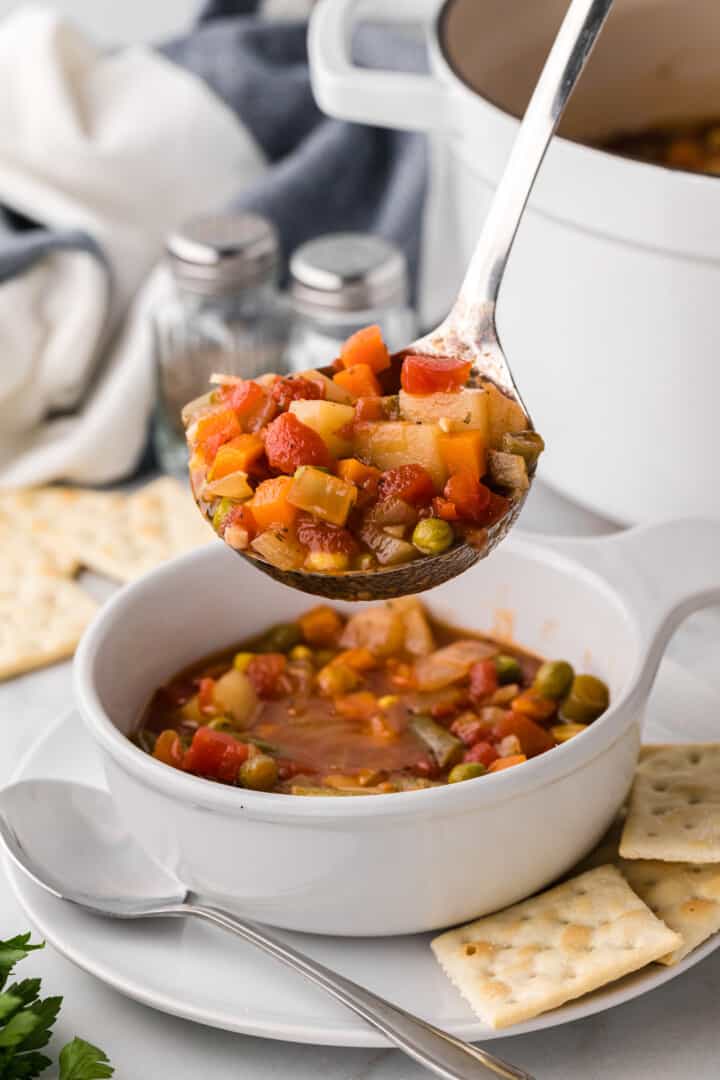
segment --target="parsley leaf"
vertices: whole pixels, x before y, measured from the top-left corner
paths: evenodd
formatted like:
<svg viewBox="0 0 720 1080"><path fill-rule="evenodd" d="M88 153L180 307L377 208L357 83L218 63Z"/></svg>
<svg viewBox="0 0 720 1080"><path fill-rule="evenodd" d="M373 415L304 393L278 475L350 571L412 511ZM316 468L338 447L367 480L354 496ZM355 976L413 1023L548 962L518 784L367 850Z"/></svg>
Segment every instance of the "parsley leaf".
<svg viewBox="0 0 720 1080"><path fill-rule="evenodd" d="M114 1070L105 1053L100 1049L81 1039L76 1037L62 1049L59 1060L60 1069L59 1074L59 1080L104 1080L113 1076Z"/></svg>
<svg viewBox="0 0 720 1080"><path fill-rule="evenodd" d="M40 998L41 980L36 978L23 980L6 987L7 981L15 965L26 957L33 951L44 947L44 943L32 944L28 933L0 942L0 1080L36 1080L53 1062L39 1051L48 1044L62 1001L61 997ZM114 1070L103 1051L80 1039L76 1038L61 1051L59 1080L105 1080L113 1075Z"/></svg>

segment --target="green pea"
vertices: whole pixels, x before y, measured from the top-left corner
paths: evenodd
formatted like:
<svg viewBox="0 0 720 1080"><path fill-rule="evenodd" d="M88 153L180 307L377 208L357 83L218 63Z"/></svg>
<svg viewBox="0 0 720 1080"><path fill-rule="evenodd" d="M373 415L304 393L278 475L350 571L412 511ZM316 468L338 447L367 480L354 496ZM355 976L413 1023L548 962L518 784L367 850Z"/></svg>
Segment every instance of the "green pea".
<svg viewBox="0 0 720 1080"><path fill-rule="evenodd" d="M286 653L302 642L302 633L297 623L290 622L278 624L265 633L259 641L260 651Z"/></svg>
<svg viewBox="0 0 720 1080"><path fill-rule="evenodd" d="M234 726L229 717L223 715L213 718L206 726L213 730L224 731L228 731Z"/></svg>
<svg viewBox="0 0 720 1080"><path fill-rule="evenodd" d="M270 756L263 754L258 754L249 758L241 765L238 778L241 785L246 788L261 791L270 791L276 785L278 778L278 769L276 761Z"/></svg>
<svg viewBox="0 0 720 1080"><path fill-rule="evenodd" d="M456 783L482 776L487 771L485 766L479 762L463 762L454 766L451 770L448 777L448 783Z"/></svg>
<svg viewBox="0 0 720 1080"><path fill-rule="evenodd" d="M452 545L454 538L454 533L450 524L439 518L425 518L418 522L412 534L412 544L425 555L436 555L442 553Z"/></svg>
<svg viewBox="0 0 720 1080"><path fill-rule="evenodd" d="M562 703L560 712L562 719L577 722L587 722L596 719L609 707L609 691L607 686L602 680L590 675L579 675L574 678L568 695Z"/></svg>
<svg viewBox="0 0 720 1080"><path fill-rule="evenodd" d="M505 432L502 437L501 448L503 452L523 456L529 469L535 465L539 456L545 448L544 439L536 432L527 430L515 433Z"/></svg>
<svg viewBox="0 0 720 1080"><path fill-rule="evenodd" d="M219 502L213 515L212 522L213 529L217 532L221 532L224 524L224 520L232 509L235 503L231 498L223 497Z"/></svg>
<svg viewBox="0 0 720 1080"><path fill-rule="evenodd" d="M518 660L514 657L505 654L501 654L495 657L495 663L499 685L504 685L520 683L522 679L522 670Z"/></svg>
<svg viewBox="0 0 720 1080"><path fill-rule="evenodd" d="M574 678L574 671L571 665L565 661L546 661L539 668L534 681L534 689L543 697L554 700L560 700L570 691Z"/></svg>

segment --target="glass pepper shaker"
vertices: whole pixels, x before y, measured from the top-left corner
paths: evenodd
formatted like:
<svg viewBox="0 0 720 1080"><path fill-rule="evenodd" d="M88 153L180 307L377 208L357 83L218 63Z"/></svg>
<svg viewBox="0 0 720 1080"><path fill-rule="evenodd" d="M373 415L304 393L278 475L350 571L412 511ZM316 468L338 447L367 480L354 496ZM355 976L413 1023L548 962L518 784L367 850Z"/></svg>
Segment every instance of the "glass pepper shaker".
<svg viewBox="0 0 720 1080"><path fill-rule="evenodd" d="M378 323L391 352L409 343L416 335L416 317L408 302L408 274L405 256L397 247L378 237L368 234L348 232L326 235L305 243L294 252L290 262L290 288L294 317L288 348L287 366L294 371L326 366L337 356L340 346L352 333L370 324Z"/></svg>
<svg viewBox="0 0 720 1080"><path fill-rule="evenodd" d="M184 404L208 391L208 379L214 371L250 378L269 371L283 371L289 328L289 310L277 291L279 248L276 230L268 220L253 214L223 214L195 218L167 239L166 252L173 285L172 295L155 313L154 321L157 386L154 446L162 470L183 475L187 467L187 450L180 413Z"/></svg>

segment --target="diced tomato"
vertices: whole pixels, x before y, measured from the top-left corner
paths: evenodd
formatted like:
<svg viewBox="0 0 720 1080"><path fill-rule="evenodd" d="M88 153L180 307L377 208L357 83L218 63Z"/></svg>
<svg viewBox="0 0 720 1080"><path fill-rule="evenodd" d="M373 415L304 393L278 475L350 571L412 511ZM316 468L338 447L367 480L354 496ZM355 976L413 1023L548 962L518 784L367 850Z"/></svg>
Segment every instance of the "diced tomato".
<svg viewBox="0 0 720 1080"><path fill-rule="evenodd" d="M511 500L494 492L491 492L489 501L482 520L480 524L487 526L493 525L503 517L507 512L511 504Z"/></svg>
<svg viewBox="0 0 720 1080"><path fill-rule="evenodd" d="M186 770L194 774L231 783L237 779L239 768L248 757L249 749L247 745L237 741L232 735L203 726L196 731L191 745L185 754L183 765Z"/></svg>
<svg viewBox="0 0 720 1080"><path fill-rule="evenodd" d="M395 497L413 504L428 503L433 498L435 489L431 476L423 466L411 464L390 469L382 473L379 483L379 498L384 499Z"/></svg>
<svg viewBox="0 0 720 1080"><path fill-rule="evenodd" d="M198 448L207 465L211 465L220 447L221 446L241 433L240 421L234 411L228 409L210 414L199 419L197 423L196 438Z"/></svg>
<svg viewBox="0 0 720 1080"><path fill-rule="evenodd" d="M356 422L375 421L384 419L384 410L382 398L375 396L369 397L359 397L355 404L355 418Z"/></svg>
<svg viewBox="0 0 720 1080"><path fill-rule="evenodd" d="M269 698L273 696L276 690L278 681L285 670L287 662L286 656L281 653L264 653L253 656L246 670L247 676L259 697L264 698Z"/></svg>
<svg viewBox="0 0 720 1080"><path fill-rule="evenodd" d="M298 620L305 641L311 646L321 648L326 648L335 646L344 625L342 618L337 611L328 605L319 605L304 613Z"/></svg>
<svg viewBox="0 0 720 1080"><path fill-rule="evenodd" d="M293 377L278 378L272 386L271 394L279 409L284 410L288 409L292 401L297 400L322 399L325 395L325 386L320 382L298 376Z"/></svg>
<svg viewBox="0 0 720 1080"><path fill-rule="evenodd" d="M514 735L518 740L523 752L528 758L544 752L552 748L556 744L548 732L533 720L526 716L511 711L506 717L496 723L493 728L493 737L499 741L509 735Z"/></svg>
<svg viewBox="0 0 720 1080"><path fill-rule="evenodd" d="M374 324L357 331L347 339L341 349L340 358L343 367L348 368L357 364L366 364L376 373L385 370L390 364L390 357L379 326Z"/></svg>
<svg viewBox="0 0 720 1080"><path fill-rule="evenodd" d="M402 387L408 394L426 395L438 392L458 391L466 384L472 366L472 362L450 357L439 357L411 354L402 361L401 380Z"/></svg>
<svg viewBox="0 0 720 1080"><path fill-rule="evenodd" d="M168 729L160 733L156 740L152 756L165 764L170 765L176 768L182 768L184 752L180 738L176 731Z"/></svg>
<svg viewBox="0 0 720 1080"><path fill-rule="evenodd" d="M217 452L208 478L212 481L226 476L236 471L251 472L256 471L259 460L264 455L264 443L258 434L242 433L222 445Z"/></svg>
<svg viewBox="0 0 720 1080"><path fill-rule="evenodd" d="M481 700L493 694L498 689L498 679L497 670L494 660L488 659L476 662L470 669L470 692L472 699Z"/></svg>
<svg viewBox="0 0 720 1080"><path fill-rule="evenodd" d="M525 762L527 759L524 754L518 754L500 758L499 756L489 767L487 772L499 772Z"/></svg>
<svg viewBox="0 0 720 1080"><path fill-rule="evenodd" d="M533 689L527 689L517 696L511 703L511 709L516 713L536 721L548 721L554 718L559 704L552 699L545 697Z"/></svg>
<svg viewBox="0 0 720 1080"><path fill-rule="evenodd" d="M321 436L311 428L301 422L294 413L283 413L268 426L265 436L265 449L268 460L272 468L287 474L293 474L298 467L305 465L328 467L331 461L330 455L326 445Z"/></svg>
<svg viewBox="0 0 720 1080"><path fill-rule="evenodd" d="M477 524L484 524L484 515L490 502L491 496L490 490L479 481L471 469L467 469L458 472L450 476L444 488L444 498L454 505L460 519Z"/></svg>
<svg viewBox="0 0 720 1080"><path fill-rule="evenodd" d="M479 741L487 739L492 728L491 724L471 714L464 714L459 717L450 725L450 731L463 741L466 746L472 746Z"/></svg>
<svg viewBox="0 0 720 1080"><path fill-rule="evenodd" d="M200 679L198 690L198 706L201 713L208 715L213 715L216 712L213 695L215 683L214 679L208 677Z"/></svg>
<svg viewBox="0 0 720 1080"><path fill-rule="evenodd" d="M435 516L447 521L457 521L459 516L455 504L440 496L433 498L432 505Z"/></svg>
<svg viewBox="0 0 720 1080"><path fill-rule="evenodd" d="M439 775L440 770L437 764L428 757L422 756L415 764L411 766L410 771L417 776L423 778L431 779Z"/></svg>
<svg viewBox="0 0 720 1080"><path fill-rule="evenodd" d="M465 752L463 760L466 762L478 762L484 764L488 769L499 756L495 748L488 741L478 741L471 746L470 749Z"/></svg>
<svg viewBox="0 0 720 1080"><path fill-rule="evenodd" d="M297 522L297 539L311 551L319 551L352 555L357 549L357 543L352 535L347 529L328 523L315 520L309 517L303 517Z"/></svg>

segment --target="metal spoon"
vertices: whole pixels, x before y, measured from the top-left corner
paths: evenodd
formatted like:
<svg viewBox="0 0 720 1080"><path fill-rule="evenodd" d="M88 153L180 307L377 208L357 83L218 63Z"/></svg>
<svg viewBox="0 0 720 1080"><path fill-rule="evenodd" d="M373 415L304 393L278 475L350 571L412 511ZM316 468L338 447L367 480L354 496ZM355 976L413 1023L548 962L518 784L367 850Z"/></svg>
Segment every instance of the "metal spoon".
<svg viewBox="0 0 720 1080"><path fill-rule="evenodd" d="M572 0L545 64L525 114L456 301L448 317L438 328L411 344L397 355L394 370L398 385L384 387L389 394L399 387L399 369L403 354L410 352L470 359L479 379L488 378L521 406L533 427L499 342L495 320L496 303L510 251L530 193L548 145L612 5L612 0ZM473 543L458 543L441 555L426 557L400 566L365 572L353 571L332 575L295 570L282 570L248 552L239 552L259 569L287 585L306 592L336 599L360 600L388 598L424 591L461 573L489 553L502 540L517 519L528 492L516 497L506 514Z"/></svg>
<svg viewBox="0 0 720 1080"><path fill-rule="evenodd" d="M124 829L115 812L110 795L100 790L69 782L47 779L22 782L0 791L0 838L14 863L35 882L60 899L70 901L95 914L124 919L195 916L236 935L287 965L351 1009L413 1059L444 1080L474 1080L490 1072L507 1080L534 1080L528 1073L419 1019L286 945L253 923L245 922L229 912L201 904L179 880L156 864Z"/></svg>

